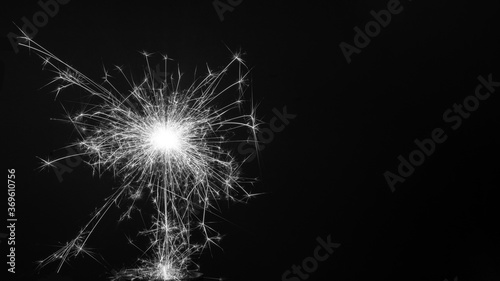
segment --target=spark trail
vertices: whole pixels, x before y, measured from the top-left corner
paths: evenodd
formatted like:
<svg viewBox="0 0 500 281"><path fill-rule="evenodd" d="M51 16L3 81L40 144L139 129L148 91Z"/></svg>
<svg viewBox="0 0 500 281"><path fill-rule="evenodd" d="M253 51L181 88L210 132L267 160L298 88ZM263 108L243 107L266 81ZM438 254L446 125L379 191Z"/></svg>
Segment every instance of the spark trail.
<svg viewBox="0 0 500 281"><path fill-rule="evenodd" d="M103 217L113 205L127 205L119 220L131 218L139 200L147 198L154 208L150 226L139 234L148 236L150 243L138 260L135 267L121 270L114 276L114 280L180 280L189 276L196 265L192 260L192 255L211 245L217 245L221 235L207 224L207 214L217 208L214 204L218 199L244 201L254 195L243 188L254 180L240 177L240 167L244 160L239 161L230 153L231 143L241 140L230 140L238 132L242 132L255 144L258 122L255 117L255 107L250 105L250 114L241 114L248 70L239 54L234 54L231 60L222 70L215 72L207 68L208 74L195 80L187 89L179 89L181 77L180 70L176 75L170 74L157 86L149 65L149 54L143 53L147 66L144 79L138 84L126 78L121 68L116 67L131 88L125 93L118 90L110 81L108 72L104 70L105 75L101 84L95 82L51 53L25 35L21 44L42 57L43 65L55 73L52 83L58 83L56 97L67 87L76 86L86 91L94 102L88 104L86 110L67 117L79 133L80 139L75 145L97 174L112 173L120 184L82 229L77 236L56 252L40 262L41 267L53 262L58 262L58 270L71 258L80 254L87 254L97 260L96 256L87 248L87 242ZM236 81L226 83L224 79L233 68L237 76ZM235 92L237 97L221 105L222 96ZM204 241L193 242L191 237L194 232L202 234ZM61 159L43 160L43 167L49 167ZM166 73L168 57L164 56L164 67Z"/></svg>

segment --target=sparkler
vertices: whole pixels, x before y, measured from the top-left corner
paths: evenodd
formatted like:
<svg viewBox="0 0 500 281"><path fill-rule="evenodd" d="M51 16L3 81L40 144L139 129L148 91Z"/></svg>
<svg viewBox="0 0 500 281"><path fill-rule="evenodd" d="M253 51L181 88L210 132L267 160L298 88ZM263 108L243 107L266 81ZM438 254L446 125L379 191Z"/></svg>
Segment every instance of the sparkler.
<svg viewBox="0 0 500 281"><path fill-rule="evenodd" d="M52 82L58 82L56 98L63 89L74 86L84 89L97 102L90 104L84 111L67 117L79 133L80 139L75 145L96 173L111 172L121 184L97 211L76 237L53 254L40 262L40 267L58 261L58 272L68 259L81 254L87 254L98 260L94 253L88 249L87 242L94 230L108 210L114 205L122 205L127 198L131 202L121 216L120 220L131 218L139 200L146 198L155 208L151 226L139 233L150 238L150 244L134 268L121 270L114 276L114 280L181 280L195 276L198 267L192 260L193 255L212 245L216 245L221 237L206 221L207 213L214 211L216 199L245 201L254 195L243 188L254 180L241 177L239 171L244 159L239 161L230 152L231 139L238 130L243 130L250 141L255 142L258 123L255 117L255 107L251 105L249 114L241 114L248 70L239 53L234 54L231 60L222 70L215 72L208 69L208 74L196 80L186 90L179 89L181 75L178 69L176 78L173 74L166 76L159 86L154 80L149 63L149 54L143 53L147 66L144 79L139 84L128 79L121 68L117 68L131 88L125 95L110 82L110 76L105 69L102 84L95 82L57 57L25 35L20 45L32 50L43 59L43 66L49 68L56 74ZM220 105L220 98L234 90L238 95L231 102ZM238 75L236 81L226 84L223 78L234 68ZM204 240L195 244L191 238L193 232L201 233ZM61 159L43 160L43 167L49 167ZM164 56L164 67L166 73L168 57Z"/></svg>

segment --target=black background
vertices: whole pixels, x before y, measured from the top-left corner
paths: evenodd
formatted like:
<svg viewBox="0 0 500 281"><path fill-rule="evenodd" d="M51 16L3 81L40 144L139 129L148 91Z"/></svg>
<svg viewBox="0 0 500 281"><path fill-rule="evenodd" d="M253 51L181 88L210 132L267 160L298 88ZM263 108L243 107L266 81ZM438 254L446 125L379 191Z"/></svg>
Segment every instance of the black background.
<svg viewBox="0 0 500 281"><path fill-rule="evenodd" d="M316 237L330 238L341 245L307 280L453 280L500 280L498 216L499 158L499 88L454 132L443 120L443 112L473 93L480 75L500 81L498 10L493 2L441 1L400 1L404 9L348 64L339 47L342 41L353 45L354 26L362 28L372 19L369 11L385 9L389 1L337 1L333 4L283 1L244 1L220 20L211 1L139 1L133 4L120 1L73 1L61 6L58 14L39 30L34 39L53 53L91 78L99 81L104 66L122 65L128 70L142 71L145 62L139 51L170 55L187 75L208 65L216 69L225 65L231 54L226 47L244 50L246 63L250 67L254 100L259 103L257 115L265 123L273 117L273 107L297 115L283 131L278 133L260 154L260 163L254 161L242 167L244 175L260 177L252 191L266 193L244 204L224 206L223 217L215 227L225 236L221 243L223 250L206 251L197 261L206 277L230 280L282 280L282 274L311 255L318 244ZM40 58L22 48L16 55L5 35L22 25L21 17L30 17L41 8L34 1L9 2L2 10L2 97L4 168L15 168L17 179L16 277L20 280L106 280L113 270L132 264L138 253L127 245L123 232L135 222L116 223L119 209L112 209L88 244L107 261L102 265L89 258L75 258L55 276L53 264L35 274L34 262L51 254L58 244L72 239L94 209L102 204L114 185L110 175L98 179L86 165L79 165L60 182L52 170L39 171L40 159L65 153L63 147L77 139L72 126L50 119L64 117L64 107L70 111L77 109L81 91L69 89L55 101L52 92L56 85L45 86L52 77L50 71L42 71ZM403 183L398 184L392 193L382 175L386 171L397 172L398 154L406 157L415 148L414 139L430 138L433 128L444 128L449 138ZM6 241L2 240L2 260L6 259Z"/></svg>

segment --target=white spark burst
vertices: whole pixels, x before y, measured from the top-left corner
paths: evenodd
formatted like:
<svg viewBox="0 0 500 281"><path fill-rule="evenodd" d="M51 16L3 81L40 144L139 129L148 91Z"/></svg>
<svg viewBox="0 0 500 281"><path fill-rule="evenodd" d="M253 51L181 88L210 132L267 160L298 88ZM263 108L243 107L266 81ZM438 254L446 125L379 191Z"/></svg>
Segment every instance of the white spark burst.
<svg viewBox="0 0 500 281"><path fill-rule="evenodd" d="M253 194L246 191L242 186L253 181L241 177L239 173L241 163L230 152L230 139L237 129L249 136L247 141L255 142L258 125L254 106L250 104L250 113L242 115L240 110L244 103L243 98L248 71L240 55L236 54L222 70L215 72L208 69L208 74L197 80L185 90L179 89L180 74L167 76L157 87L149 66L148 54L144 53L148 69L142 83L134 83L127 79L121 68L117 68L131 87L128 93L120 92L110 81L106 70L102 85L95 82L61 60L25 35L21 45L38 54L43 60L43 65L50 68L56 75L53 81L59 83L56 93L56 98L63 89L73 86L81 87L93 98L98 100L82 112L67 117L80 134L81 139L75 144L86 158L87 162L99 175L110 171L121 184L73 240L69 242L55 253L40 262L41 266L58 261L58 271L69 258L85 253L98 260L87 247L87 242L95 228L112 205L131 201L119 220L130 218L137 208L136 202L144 197L149 198L156 211L152 218L152 225L140 233L149 236L151 243L134 268L122 270L115 275L114 279L179 280L189 277L191 270L197 266L191 259L192 255L220 240L220 236L206 221L207 212L212 212L214 199L238 200L250 198ZM220 97L232 90L236 91L237 97L231 102L220 105ZM223 79L233 67L238 75L236 81L226 84ZM198 243L191 241L192 232L200 232L205 240ZM44 166L50 166L62 159L44 160ZM167 57L163 57L165 73L167 69Z"/></svg>

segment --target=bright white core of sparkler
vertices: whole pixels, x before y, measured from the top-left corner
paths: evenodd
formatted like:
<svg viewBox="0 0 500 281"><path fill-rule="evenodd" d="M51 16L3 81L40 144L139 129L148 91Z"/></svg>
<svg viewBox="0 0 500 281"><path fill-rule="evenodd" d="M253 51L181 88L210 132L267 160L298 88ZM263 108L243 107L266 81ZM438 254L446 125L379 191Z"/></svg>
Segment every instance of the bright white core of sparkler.
<svg viewBox="0 0 500 281"><path fill-rule="evenodd" d="M179 131L173 126L165 124L158 123L153 126L150 133L149 137L149 141L153 148L158 151L167 152L178 150L181 148L181 135Z"/></svg>

